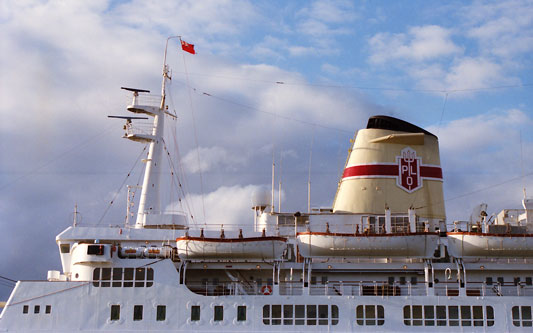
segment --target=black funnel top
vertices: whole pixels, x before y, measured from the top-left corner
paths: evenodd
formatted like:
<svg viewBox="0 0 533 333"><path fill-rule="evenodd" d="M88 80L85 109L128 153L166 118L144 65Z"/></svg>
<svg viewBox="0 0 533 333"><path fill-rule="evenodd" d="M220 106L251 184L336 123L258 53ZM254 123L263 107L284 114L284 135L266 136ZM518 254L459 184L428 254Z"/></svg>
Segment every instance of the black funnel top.
<svg viewBox="0 0 533 333"><path fill-rule="evenodd" d="M369 117L368 123L366 129L380 129L396 131L411 133L422 133L436 137L435 135L417 126L402 120L393 117L381 115Z"/></svg>

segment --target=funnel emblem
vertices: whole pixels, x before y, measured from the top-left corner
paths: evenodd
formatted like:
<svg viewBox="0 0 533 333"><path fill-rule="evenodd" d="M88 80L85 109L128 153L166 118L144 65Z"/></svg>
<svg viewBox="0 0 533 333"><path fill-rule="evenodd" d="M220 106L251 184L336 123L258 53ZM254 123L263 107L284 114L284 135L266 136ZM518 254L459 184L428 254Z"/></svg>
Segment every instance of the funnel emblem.
<svg viewBox="0 0 533 333"><path fill-rule="evenodd" d="M400 151L400 156L396 157L399 168L399 174L397 178L397 185L401 188L410 193L415 191L422 187L422 183L420 177L420 172L421 158L416 156L416 151L408 147Z"/></svg>

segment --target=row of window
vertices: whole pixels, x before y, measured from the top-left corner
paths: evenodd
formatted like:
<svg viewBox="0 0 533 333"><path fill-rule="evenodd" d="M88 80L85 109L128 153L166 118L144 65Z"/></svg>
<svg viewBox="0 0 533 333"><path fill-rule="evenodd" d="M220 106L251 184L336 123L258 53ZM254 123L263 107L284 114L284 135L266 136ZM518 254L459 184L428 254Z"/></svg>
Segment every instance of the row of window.
<svg viewBox="0 0 533 333"><path fill-rule="evenodd" d="M339 321L339 313L338 306L334 305L264 305L263 310L263 324L268 325L337 325Z"/></svg>
<svg viewBox="0 0 533 333"><path fill-rule="evenodd" d="M408 326L450 326L477 327L494 325L494 311L492 306L480 306L408 305L403 307L404 324ZM339 321L339 311L337 305L263 305L263 324L268 325L337 325ZM385 318L383 305L357 305L356 310L356 324L363 326L380 326L384 324ZM513 325L519 327L533 327L531 306L514 306L512 309ZM224 320L224 308L221 304L213 307L213 322L219 322ZM156 310L156 321L166 321L166 305L157 305ZM143 305L134 305L133 312L133 321L143 321ZM111 305L110 321L116 321L120 319L121 305ZM201 321L201 306L191 306L191 322ZM243 305L237 307L237 322L247 321L247 307ZM45 310L46 315L51 313L51 305L46 305ZM34 305L34 314L40 313L40 306ZM26 304L23 308L23 313L27 314L30 308Z"/></svg>
<svg viewBox="0 0 533 333"><path fill-rule="evenodd" d="M93 272L93 286L98 287L151 287L153 284L154 276L154 272L152 268L138 267L140 268L95 268Z"/></svg>
<svg viewBox="0 0 533 333"><path fill-rule="evenodd" d="M166 305L158 305L156 308L156 321L162 321L166 320ZM134 305L133 312L133 321L139 321L143 320L143 305ZM121 309L120 305L111 305L111 309L110 318L111 321L118 321L120 318L120 313Z"/></svg>
<svg viewBox="0 0 533 333"><path fill-rule="evenodd" d="M408 326L461 326L465 327L472 326L494 326L494 312L492 306L459 306L409 305L403 307L404 324Z"/></svg>
<svg viewBox="0 0 533 333"><path fill-rule="evenodd" d="M533 327L531 306L514 306L513 308L512 306L512 311L513 325L519 327Z"/></svg>
<svg viewBox="0 0 533 333"><path fill-rule="evenodd" d="M213 307L213 319L216 323L224 320L224 309L222 305L218 305ZM197 305L191 307L191 322L200 321L201 315L201 307ZM237 321L241 322L246 320L246 306L237 306Z"/></svg>
<svg viewBox="0 0 533 333"><path fill-rule="evenodd" d="M41 306L40 305L36 305L35 304L33 313L35 314L39 314L41 310ZM51 305L47 305L46 304L44 313L47 314L51 314ZM24 305L23 308L23 314L28 314L29 312L29 305Z"/></svg>

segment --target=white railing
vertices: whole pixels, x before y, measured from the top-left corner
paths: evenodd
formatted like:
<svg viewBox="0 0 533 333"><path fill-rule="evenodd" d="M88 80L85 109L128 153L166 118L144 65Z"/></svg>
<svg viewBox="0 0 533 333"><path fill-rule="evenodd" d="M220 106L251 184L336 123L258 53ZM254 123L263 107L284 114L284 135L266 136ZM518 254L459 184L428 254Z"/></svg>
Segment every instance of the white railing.
<svg viewBox="0 0 533 333"><path fill-rule="evenodd" d="M501 285L497 283L489 285L483 282L475 282L467 283L463 294L458 283L441 283L435 284L431 292L426 283L420 282L415 284L408 282L403 283L397 282L390 284L380 281L330 281L326 284L311 284L308 288L304 288L301 281L281 281L279 285L279 295L302 295L308 292L313 296L380 296L384 297L405 296L428 296L432 293L436 296L458 296L462 295L471 296L533 296L533 286L522 283ZM195 293L206 296L264 295L273 295L273 286L265 284L259 285L255 282L239 282L203 283L197 282L187 283L187 287Z"/></svg>

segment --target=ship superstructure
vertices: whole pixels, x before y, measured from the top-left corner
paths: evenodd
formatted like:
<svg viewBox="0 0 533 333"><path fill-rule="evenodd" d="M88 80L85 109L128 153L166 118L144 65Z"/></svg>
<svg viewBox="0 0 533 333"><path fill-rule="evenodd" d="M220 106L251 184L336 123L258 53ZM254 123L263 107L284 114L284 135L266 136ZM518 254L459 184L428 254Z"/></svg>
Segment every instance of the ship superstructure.
<svg viewBox="0 0 533 333"><path fill-rule="evenodd" d="M267 199L259 199L254 202L249 228L231 227L231 221L215 230L191 223L186 214L170 213L162 210L159 196L164 119L170 117L165 104L165 83L169 77L166 63L163 68L163 94L154 100L144 90L128 88L133 94L133 102L126 108L136 116L126 116L125 138L150 145L135 224L112 227L71 226L56 237L63 271L49 271L45 281L18 281L0 317L0 331L24 332L33 330L54 332L91 331L277 331L290 332L311 331L448 332L452 331L477 332L530 331L533 326L531 308L533 304L533 202L525 197L522 209L507 210L490 217L482 205L469 221L456 221L449 231L446 224L438 139L434 134L402 120L386 116L371 116L366 128L358 131L348 156L332 207L304 212L275 212ZM148 131L141 131L133 125L138 117L154 119Z"/></svg>

